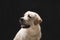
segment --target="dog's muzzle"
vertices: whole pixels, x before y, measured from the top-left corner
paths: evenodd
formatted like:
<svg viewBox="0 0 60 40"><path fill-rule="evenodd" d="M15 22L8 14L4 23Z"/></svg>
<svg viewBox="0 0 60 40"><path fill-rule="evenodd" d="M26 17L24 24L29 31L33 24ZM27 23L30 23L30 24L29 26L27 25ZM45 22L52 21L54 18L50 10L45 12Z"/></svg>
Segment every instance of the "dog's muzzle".
<svg viewBox="0 0 60 40"><path fill-rule="evenodd" d="M22 18L21 17L19 21L21 25L21 28L29 28L31 26L27 24L26 24L25 20Z"/></svg>

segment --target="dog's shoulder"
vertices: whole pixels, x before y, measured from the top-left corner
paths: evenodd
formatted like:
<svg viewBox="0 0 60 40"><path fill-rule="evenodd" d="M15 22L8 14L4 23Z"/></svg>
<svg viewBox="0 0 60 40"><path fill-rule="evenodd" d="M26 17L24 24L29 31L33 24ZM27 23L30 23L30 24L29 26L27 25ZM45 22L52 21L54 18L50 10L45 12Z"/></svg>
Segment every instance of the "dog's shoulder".
<svg viewBox="0 0 60 40"><path fill-rule="evenodd" d="M23 36L24 39L26 35L26 29L22 28L17 32L17 33L14 39L15 40L21 40Z"/></svg>

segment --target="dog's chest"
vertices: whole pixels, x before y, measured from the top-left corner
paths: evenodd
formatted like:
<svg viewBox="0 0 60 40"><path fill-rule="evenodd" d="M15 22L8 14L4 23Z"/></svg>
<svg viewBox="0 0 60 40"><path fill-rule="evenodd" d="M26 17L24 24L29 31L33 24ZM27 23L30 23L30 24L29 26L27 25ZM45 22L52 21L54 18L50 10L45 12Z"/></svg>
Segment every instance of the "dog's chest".
<svg viewBox="0 0 60 40"><path fill-rule="evenodd" d="M38 39L40 36L40 31L39 27L37 28L31 28L27 30L27 35L26 36L27 40L29 39L32 40L38 40Z"/></svg>
<svg viewBox="0 0 60 40"><path fill-rule="evenodd" d="M38 39L40 36L40 31L39 27L37 28L30 28L26 29L22 28L18 33L19 38L20 37L20 40L38 40ZM19 36L19 35L20 35L20 36Z"/></svg>

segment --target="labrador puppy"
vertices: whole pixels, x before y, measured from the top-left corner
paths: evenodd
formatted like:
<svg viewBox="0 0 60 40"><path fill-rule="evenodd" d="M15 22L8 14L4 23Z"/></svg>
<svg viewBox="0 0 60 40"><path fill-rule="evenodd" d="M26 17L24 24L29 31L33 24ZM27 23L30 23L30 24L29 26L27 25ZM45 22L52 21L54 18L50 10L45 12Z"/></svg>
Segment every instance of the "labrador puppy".
<svg viewBox="0 0 60 40"><path fill-rule="evenodd" d="M41 35L41 29L40 24L42 21L41 17L35 12L30 11L26 11L28 12L25 12L24 16L20 18L19 23L20 21L21 27L21 28L17 33L13 40L40 40L41 38L42 33Z"/></svg>

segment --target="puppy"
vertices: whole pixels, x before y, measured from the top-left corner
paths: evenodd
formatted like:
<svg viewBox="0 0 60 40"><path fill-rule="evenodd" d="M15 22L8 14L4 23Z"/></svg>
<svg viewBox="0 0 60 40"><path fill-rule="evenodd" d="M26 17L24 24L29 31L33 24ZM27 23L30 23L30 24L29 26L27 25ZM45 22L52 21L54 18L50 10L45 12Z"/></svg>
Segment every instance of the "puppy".
<svg viewBox="0 0 60 40"><path fill-rule="evenodd" d="M26 12L25 12L24 16L20 18L19 22L21 23L21 28L18 32L13 40L40 40L41 38L41 28L39 24L43 21L42 20L41 18L36 12L28 11Z"/></svg>

